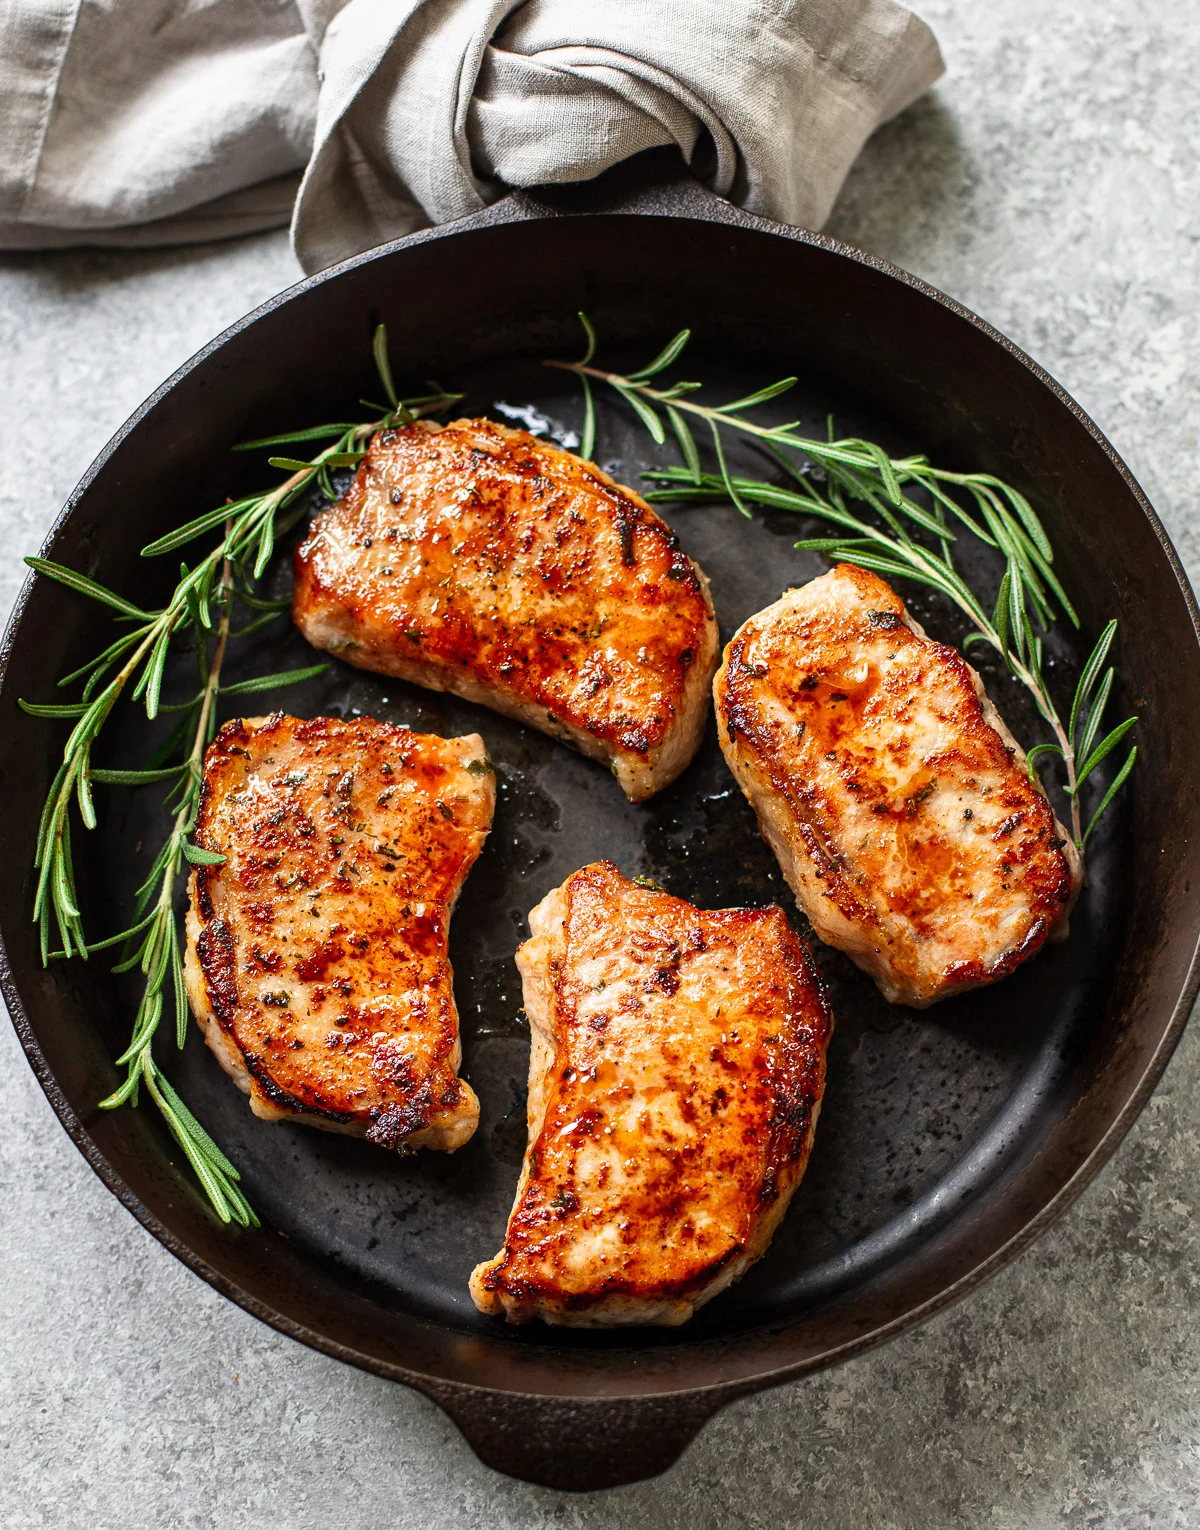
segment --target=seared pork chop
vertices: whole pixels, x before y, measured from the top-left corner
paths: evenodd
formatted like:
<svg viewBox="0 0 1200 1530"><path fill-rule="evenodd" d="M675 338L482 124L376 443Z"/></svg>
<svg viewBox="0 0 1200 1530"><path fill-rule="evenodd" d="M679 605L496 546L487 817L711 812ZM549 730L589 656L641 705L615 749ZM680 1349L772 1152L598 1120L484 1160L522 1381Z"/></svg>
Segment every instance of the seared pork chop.
<svg viewBox="0 0 1200 1530"><path fill-rule="evenodd" d="M832 1024L822 985L805 948L778 908L702 911L657 889L629 882L610 862L585 867L548 895L530 914L531 937L516 953L532 1030L526 1155L503 1250L473 1272L470 1291L480 1310L518 1323L537 1317L558 1325L678 1324L738 1278L766 1249L806 1168L824 1085L825 1052Z"/></svg>
<svg viewBox="0 0 1200 1530"><path fill-rule="evenodd" d="M430 1147L453 1151L470 1138L478 1121L478 1100L457 1073L461 1050L447 946L448 924L459 890L487 837L494 806L494 775L478 734L444 740L373 720L299 719L278 715L227 723L207 752L195 843L226 858L224 865L196 866L191 873L186 980L191 1005L212 1050L264 1120L288 1119L362 1136L387 1148Z"/></svg>
<svg viewBox="0 0 1200 1530"><path fill-rule="evenodd" d="M955 650L928 639L893 590L872 572L841 564L749 619L730 641L714 684L721 747L804 911L821 939L844 951L873 977L888 1000L922 1008L951 994L1005 977L1050 939L1063 938L1082 876L1079 855L974 671Z"/></svg>
<svg viewBox="0 0 1200 1530"><path fill-rule="evenodd" d="M527 433L465 418L443 427L424 421L376 434L346 496L316 519L295 560L294 619L309 641L355 665L475 700L571 743L585 754L608 763L629 798L641 801L673 780L691 760L703 732L719 642L706 577L681 550L673 533L641 498L592 465Z"/></svg>

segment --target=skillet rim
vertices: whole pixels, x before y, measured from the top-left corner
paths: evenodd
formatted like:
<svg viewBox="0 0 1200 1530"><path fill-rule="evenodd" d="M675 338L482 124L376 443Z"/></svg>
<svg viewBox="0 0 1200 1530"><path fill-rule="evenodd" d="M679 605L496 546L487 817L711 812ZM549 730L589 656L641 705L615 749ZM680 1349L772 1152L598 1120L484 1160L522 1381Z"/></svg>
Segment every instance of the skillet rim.
<svg viewBox="0 0 1200 1530"><path fill-rule="evenodd" d="M453 1403L471 1412L471 1400L517 1398L565 1407L573 1402L620 1405L651 1401L689 1401L694 1418L687 1439L707 1416L734 1397L786 1382L871 1349L955 1303L1010 1262L1071 1206L1115 1151L1149 1099L1179 1042L1200 986L1200 933L1198 929L1182 987L1152 1054L1100 1138L1058 1189L998 1248L941 1290L867 1331L796 1360L699 1385L614 1392L531 1392L414 1371L333 1339L267 1305L202 1259L134 1194L97 1146L51 1072L26 1012L0 931L0 987L30 1066L66 1132L107 1188L164 1247L216 1290L271 1327L331 1357L416 1388L449 1409L477 1447L480 1441ZM1121 456L1087 413L1048 372L987 321L924 280L884 260L824 234L778 225L732 206L691 182L646 191L615 206L570 207L570 194L544 198L518 192L465 219L396 239L291 285L226 328L172 373L124 422L95 457L50 528L41 551L46 555L115 451L169 392L251 326L299 296L401 250L457 234L539 219L594 216L659 217L720 223L806 244L900 282L993 341L1051 394L1104 452L1152 530L1182 596L1195 640L1200 647L1200 608L1167 532ZM4 680L37 575L30 574L20 590L0 646L0 685ZM696 1354L716 1344L733 1351L755 1338L752 1332L680 1345ZM584 1380L580 1367L572 1367L571 1381ZM786 1321L771 1327L779 1335L791 1325ZM553 1340L539 1348L553 1351Z"/></svg>

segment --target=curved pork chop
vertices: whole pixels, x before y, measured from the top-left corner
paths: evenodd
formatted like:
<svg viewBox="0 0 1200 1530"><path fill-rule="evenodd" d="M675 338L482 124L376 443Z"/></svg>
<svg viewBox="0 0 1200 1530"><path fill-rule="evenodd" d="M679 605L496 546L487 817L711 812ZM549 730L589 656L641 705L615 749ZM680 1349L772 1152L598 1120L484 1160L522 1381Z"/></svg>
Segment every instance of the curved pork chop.
<svg viewBox="0 0 1200 1530"><path fill-rule="evenodd" d="M637 494L618 485L596 467L524 432L466 418L442 427L424 421L376 434L346 496L316 519L295 560L294 620L310 642L356 665L480 702L573 744L585 754L608 763L630 799L643 800L673 780L691 760L703 733L719 640L705 576L680 549L673 533Z"/></svg>
<svg viewBox="0 0 1200 1530"><path fill-rule="evenodd" d="M192 869L185 969L189 999L210 1047L264 1120L288 1119L363 1136L388 1148L432 1147L453 1151L471 1137L478 1119L478 1100L456 1073L462 1055L446 945L450 916L460 889L486 838L494 806L494 776L479 735L444 740L373 720L299 719L278 715L227 723L207 752L195 843L228 859Z"/></svg>
<svg viewBox="0 0 1200 1530"><path fill-rule="evenodd" d="M1082 876L1079 856L974 671L955 650L928 639L891 588L871 572L842 564L749 619L729 643L714 686L721 748L816 933L871 974L888 1000L918 1007L1006 976L1050 939L1063 938Z"/></svg>
<svg viewBox="0 0 1200 1530"><path fill-rule="evenodd" d="M502 1253L473 1271L470 1292L480 1310L520 1323L537 1316L552 1324L593 1327L638 1323L677 1325L734 1281L765 1252L807 1165L824 1085L826 1048L832 1024L822 984L806 950L778 908L702 911L657 889L634 884L606 861L585 867L548 895L530 914L531 937L516 953L532 1028L527 1151Z"/></svg>

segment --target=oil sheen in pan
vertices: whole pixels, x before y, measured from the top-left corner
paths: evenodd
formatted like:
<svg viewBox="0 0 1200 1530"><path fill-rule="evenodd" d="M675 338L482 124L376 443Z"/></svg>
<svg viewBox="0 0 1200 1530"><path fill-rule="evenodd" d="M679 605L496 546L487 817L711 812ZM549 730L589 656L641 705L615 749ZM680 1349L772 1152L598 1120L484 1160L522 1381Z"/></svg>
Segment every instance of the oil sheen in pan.
<svg viewBox="0 0 1200 1530"><path fill-rule="evenodd" d="M467 1297L468 1273L500 1244L524 1144L528 1035L513 956L533 904L578 867L602 855L705 907L781 902L802 934L812 938L719 752L712 724L695 762L673 786L644 805L630 806L606 772L548 738L462 701L332 663L323 678L282 694L280 703L300 715L362 713L445 734L479 730L496 765L499 791L493 834L464 891L450 937L464 1041L464 1073L482 1100L481 1123L473 1142L452 1157L427 1153L401 1160L352 1139L257 1122L193 1033L176 1073L185 1095L243 1171L247 1192L265 1220L307 1253L392 1305L468 1330L493 1330ZM836 1019L827 1093L808 1174L765 1260L681 1330L637 1333L641 1346L746 1329L827 1298L901 1255L991 1177L1084 1042L1087 993L1110 971L1122 813L1114 811L1089 846L1089 885L1073 917L1071 938L995 988L960 997L922 1014L891 1007L844 956L814 942L813 951L831 990ZM762 512L749 524L726 505L664 508L664 514L711 578L723 642L746 617L827 565L791 546L811 525L783 512ZM580 405L570 385L531 365L511 364L453 379L469 390L460 411L512 418L499 404L534 409L560 438L580 428ZM119 792L96 845L105 894L125 901L146 870L143 864L160 821L148 793ZM673 460L616 408L603 408L597 457L617 479L635 485L643 468ZM897 437L886 420L842 407L828 392L788 394L788 416L818 435L832 407L840 432L870 435L899 451L925 445ZM233 676L305 663L312 651L282 621L237 658ZM1022 689L974 651L991 695L1023 744L1043 737ZM967 629L956 611L937 597L906 586L901 592L933 637L958 643ZM743 392L763 381L697 355L690 368L720 391ZM969 580L997 580L987 550L962 541L956 557ZM1079 654L1062 646L1051 674L1061 694L1070 695ZM629 1336L556 1332L556 1344L620 1346ZM144 750L143 725L122 715L121 758ZM734 470L763 472L751 447L732 445Z"/></svg>

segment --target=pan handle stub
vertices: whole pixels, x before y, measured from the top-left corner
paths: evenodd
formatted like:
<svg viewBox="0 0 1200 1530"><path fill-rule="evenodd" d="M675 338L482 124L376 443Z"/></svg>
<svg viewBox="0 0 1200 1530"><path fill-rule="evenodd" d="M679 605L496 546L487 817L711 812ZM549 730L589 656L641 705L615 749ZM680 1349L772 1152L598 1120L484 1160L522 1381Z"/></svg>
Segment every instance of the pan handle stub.
<svg viewBox="0 0 1200 1530"><path fill-rule="evenodd" d="M719 196L697 179L675 148L655 148L635 155L588 181L559 183L511 194L496 206L515 203L520 216L545 216L548 211L563 214L636 214L698 218L718 222L741 223L747 216L741 208Z"/></svg>
<svg viewBox="0 0 1200 1530"><path fill-rule="evenodd" d="M487 207L444 225L419 231L396 240L392 247L400 248L444 235L551 217L608 214L684 217L778 232L790 232L727 201L703 185L684 164L677 149L657 148L633 156L591 180L511 191Z"/></svg>
<svg viewBox="0 0 1200 1530"><path fill-rule="evenodd" d="M721 1392L620 1399L557 1398L459 1388L444 1391L424 1388L458 1426L478 1458L491 1469L527 1482L566 1491L595 1491L653 1478L673 1466L709 1418L730 1398Z"/></svg>

